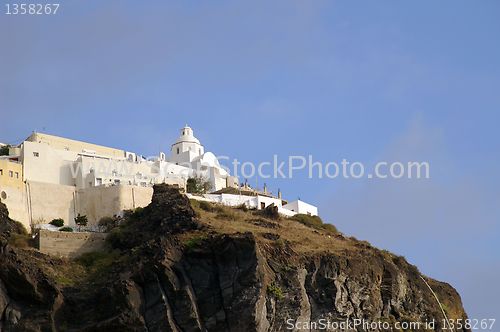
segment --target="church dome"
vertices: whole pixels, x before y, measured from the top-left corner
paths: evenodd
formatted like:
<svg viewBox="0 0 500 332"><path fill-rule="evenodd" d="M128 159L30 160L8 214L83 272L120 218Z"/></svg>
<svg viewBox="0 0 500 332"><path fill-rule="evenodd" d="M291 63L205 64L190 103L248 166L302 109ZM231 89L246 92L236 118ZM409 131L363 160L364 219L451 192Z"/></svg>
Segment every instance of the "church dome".
<svg viewBox="0 0 500 332"><path fill-rule="evenodd" d="M207 152L202 155L195 158L194 158L192 162L196 164L197 163L202 166L207 167L211 167L219 169L220 174L223 175L228 175L227 171L221 166L216 156L211 152Z"/></svg>
<svg viewBox="0 0 500 332"><path fill-rule="evenodd" d="M193 134L193 130L187 125L181 129L181 134L174 144L185 142L189 143L193 143L200 144L200 142Z"/></svg>

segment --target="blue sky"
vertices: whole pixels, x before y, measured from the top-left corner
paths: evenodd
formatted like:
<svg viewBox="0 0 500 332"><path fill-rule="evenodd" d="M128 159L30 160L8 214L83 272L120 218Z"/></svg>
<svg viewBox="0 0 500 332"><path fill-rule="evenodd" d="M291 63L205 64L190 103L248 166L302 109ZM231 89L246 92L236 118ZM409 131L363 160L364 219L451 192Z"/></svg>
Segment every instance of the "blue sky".
<svg viewBox="0 0 500 332"><path fill-rule="evenodd" d="M307 179L306 175L289 180L266 181L274 192L279 186L287 197L318 203L321 215L344 232L403 255L427 275L451 283L460 292L469 315L475 318L499 318L500 239L500 138L498 133L500 98L500 3L496 1L286 1L233 2L151 1L147 5L139 1L69 1L62 3L57 16L0 16L0 141L14 143L36 130L121 148L149 155L168 149L183 124L189 123L208 150L244 161L269 161L273 155L311 155L321 161L358 160L369 164L381 160L430 160L431 180L349 180Z"/></svg>

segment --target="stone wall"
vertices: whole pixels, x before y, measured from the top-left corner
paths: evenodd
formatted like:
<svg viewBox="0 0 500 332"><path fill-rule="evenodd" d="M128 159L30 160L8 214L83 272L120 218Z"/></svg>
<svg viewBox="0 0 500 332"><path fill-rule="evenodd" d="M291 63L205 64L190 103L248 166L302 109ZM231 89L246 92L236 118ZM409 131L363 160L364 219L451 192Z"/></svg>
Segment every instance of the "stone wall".
<svg viewBox="0 0 500 332"><path fill-rule="evenodd" d="M74 218L79 214L88 216L89 224L96 224L103 217L110 217L121 214L125 210L146 206L152 201L153 187L140 187L127 185L94 187L78 190L73 186L68 186L31 181L27 181L21 189L0 187L0 193L4 192L5 199L0 200L8 206L11 218L22 223L29 232L32 224L47 223L54 219L61 218L65 221L65 225L75 227Z"/></svg>
<svg viewBox="0 0 500 332"><path fill-rule="evenodd" d="M36 239L38 249L43 253L63 257L77 257L84 253L100 250L104 248L105 244L106 233L94 233L84 232L80 233L62 232L57 232L44 230L40 230Z"/></svg>

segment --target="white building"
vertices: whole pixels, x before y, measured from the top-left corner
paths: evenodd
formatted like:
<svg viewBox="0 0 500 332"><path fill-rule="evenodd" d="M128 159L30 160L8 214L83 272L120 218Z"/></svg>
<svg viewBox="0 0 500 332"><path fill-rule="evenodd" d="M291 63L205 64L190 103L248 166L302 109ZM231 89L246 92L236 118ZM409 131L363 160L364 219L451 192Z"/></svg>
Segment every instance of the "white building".
<svg viewBox="0 0 500 332"><path fill-rule="evenodd" d="M277 198L266 191L266 188L262 193L246 186L237 189L229 188L214 193L210 193L202 195L195 195L187 194L189 198L211 202L234 207L245 205L247 208L261 210L271 206L277 207L280 214L284 216L289 217L299 214L305 214L315 216L319 215L317 207L299 200L289 203L283 200L279 192Z"/></svg>
<svg viewBox="0 0 500 332"><path fill-rule="evenodd" d="M136 153L41 133L34 133L18 146L10 149L10 155L1 163L0 172L5 168L6 174L20 174L16 177L0 177L0 192L3 202L7 204L13 218L21 222L29 229L30 225L43 221L47 222L56 218L62 218L71 225L78 214L87 215L90 222L96 222L102 217L118 214L125 210L149 204L152 194L152 186L161 182L185 188L187 179L195 174L206 177L211 183L213 191L238 184L238 180L222 168L213 153L206 152L190 127L185 126L176 142L172 145L170 158L163 153L147 159Z"/></svg>
<svg viewBox="0 0 500 332"><path fill-rule="evenodd" d="M212 186L212 190L215 191L228 187L234 187L238 186L238 180L236 177L232 177L220 164L216 156L211 152L205 152L204 148L198 139L194 136L192 128L186 125L185 127L181 129L181 134L171 148L171 156L167 159L170 163L167 167L172 169L176 169L174 165L186 167L203 176L209 180Z"/></svg>
<svg viewBox="0 0 500 332"><path fill-rule="evenodd" d="M122 184L146 187L158 183L166 183L185 187L185 181L196 172L204 176L211 182L213 190L218 190L229 186L233 186L239 182L222 168L214 154L210 152L205 153L204 149L190 127L186 126L181 131L181 135L171 147L172 154L169 158L163 153L151 158L147 159L136 153L92 144L40 133L34 133L21 144L20 157L24 166L24 181L33 181L74 186L80 189L103 185L115 185Z"/></svg>
<svg viewBox="0 0 500 332"><path fill-rule="evenodd" d="M194 175L202 175L211 183L212 191L218 191L225 188L239 188L238 179L230 174L222 167L214 154L210 152L205 152L205 148L195 136L192 129L186 125L181 131L179 138L171 145L170 157L161 151L158 156L146 158L136 153L42 133L34 133L18 146L9 148L9 156L0 157L0 197L9 209L12 218L21 222L28 229L34 224L48 222L56 218L63 218L67 225L74 225L74 218L79 214L87 216L90 223L96 223L102 217L120 214L125 210L146 206L151 202L153 184L165 183L185 189L188 178ZM281 197L276 198L265 194L244 197L220 196L207 196L208 199L229 205L242 201L250 207L260 209L274 203L283 215L292 215L298 213L317 215L317 208L300 200L283 206Z"/></svg>
<svg viewBox="0 0 500 332"><path fill-rule="evenodd" d="M296 201L289 202L289 203L283 206L283 208L299 214L305 214L309 215L316 216L318 215L318 211L317 207L307 203L300 200L296 200Z"/></svg>
<svg viewBox="0 0 500 332"><path fill-rule="evenodd" d="M204 148L201 144L199 140L194 136L193 131L188 125L181 129L181 134L174 144L172 144L171 151L171 156L169 159L170 162L177 164L184 164L186 165L190 163L196 158L202 156L204 153Z"/></svg>

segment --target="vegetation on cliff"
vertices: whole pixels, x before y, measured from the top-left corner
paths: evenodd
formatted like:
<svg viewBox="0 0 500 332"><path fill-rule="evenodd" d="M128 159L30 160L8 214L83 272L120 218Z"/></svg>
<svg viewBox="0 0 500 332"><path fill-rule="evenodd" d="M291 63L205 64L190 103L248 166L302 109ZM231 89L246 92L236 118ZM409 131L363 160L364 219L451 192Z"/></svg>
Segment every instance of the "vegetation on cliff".
<svg viewBox="0 0 500 332"><path fill-rule="evenodd" d="M0 203L0 327L7 331L283 331L288 321L307 323L325 319L336 321L357 318L373 321L426 321L436 318L436 331L442 331L442 310L422 279L418 270L403 258L375 248L368 243L347 237L318 219L305 216L281 218L261 212L190 200L173 188L162 185L155 187L152 203L148 207L127 213L122 222L113 225L106 250L85 255L74 260L49 257L31 249L16 248L8 241L18 230L8 216L5 206ZM466 318L458 293L450 285L424 277L440 299L449 319Z"/></svg>

